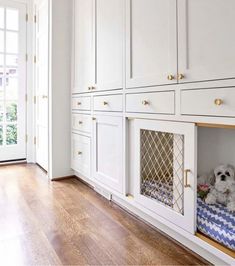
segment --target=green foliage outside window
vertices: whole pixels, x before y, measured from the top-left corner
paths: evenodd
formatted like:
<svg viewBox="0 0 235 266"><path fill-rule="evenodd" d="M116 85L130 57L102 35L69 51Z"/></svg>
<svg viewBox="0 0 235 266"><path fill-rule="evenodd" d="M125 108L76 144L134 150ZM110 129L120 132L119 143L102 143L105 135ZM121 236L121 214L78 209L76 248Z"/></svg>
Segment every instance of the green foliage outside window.
<svg viewBox="0 0 235 266"><path fill-rule="evenodd" d="M8 125L7 127L7 131L6 144L8 145L12 145L17 144L17 126L15 125Z"/></svg>
<svg viewBox="0 0 235 266"><path fill-rule="evenodd" d="M3 145L3 128L4 127L0 126L0 145Z"/></svg>

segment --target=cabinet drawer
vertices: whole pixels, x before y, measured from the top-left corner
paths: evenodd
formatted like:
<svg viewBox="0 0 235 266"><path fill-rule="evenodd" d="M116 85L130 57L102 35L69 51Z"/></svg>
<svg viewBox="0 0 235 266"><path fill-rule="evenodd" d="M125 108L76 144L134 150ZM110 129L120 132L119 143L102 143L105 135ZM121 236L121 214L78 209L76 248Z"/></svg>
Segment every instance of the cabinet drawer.
<svg viewBox="0 0 235 266"><path fill-rule="evenodd" d="M140 94L128 94L126 97L126 112L138 112L148 113L169 114L174 114L175 112L175 92L173 91L167 91L165 92L144 93Z"/></svg>
<svg viewBox="0 0 235 266"><path fill-rule="evenodd" d="M72 98L72 109L75 110L90 110L91 108L91 101L90 97L75 97L77 98Z"/></svg>
<svg viewBox="0 0 235 266"><path fill-rule="evenodd" d="M90 177L90 138L77 134L72 134L72 145L71 149L72 153L71 163L72 169L76 171L84 176L88 178Z"/></svg>
<svg viewBox="0 0 235 266"><path fill-rule="evenodd" d="M120 112L123 110L122 103L122 95L108 95L104 96L98 96L94 97L94 110L97 111L107 111Z"/></svg>
<svg viewBox="0 0 235 266"><path fill-rule="evenodd" d="M197 115L220 116L224 116L231 117L235 116L235 88L218 88L216 89L209 89L189 90L185 90L181 92L181 113L187 115Z"/></svg>
<svg viewBox="0 0 235 266"><path fill-rule="evenodd" d="M91 132L91 116L87 115L79 114L72 114L72 128L73 130L77 130L89 133Z"/></svg>

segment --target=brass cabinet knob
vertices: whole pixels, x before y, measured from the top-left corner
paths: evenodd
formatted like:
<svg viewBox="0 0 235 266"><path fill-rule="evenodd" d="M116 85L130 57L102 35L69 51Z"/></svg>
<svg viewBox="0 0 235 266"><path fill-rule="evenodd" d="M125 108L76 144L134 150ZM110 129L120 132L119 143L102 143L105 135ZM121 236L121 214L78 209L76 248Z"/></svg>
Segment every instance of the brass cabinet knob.
<svg viewBox="0 0 235 266"><path fill-rule="evenodd" d="M78 151L78 155L82 155L82 152L80 151Z"/></svg>
<svg viewBox="0 0 235 266"><path fill-rule="evenodd" d="M84 123L81 121L79 121L79 125L82 125Z"/></svg>
<svg viewBox="0 0 235 266"><path fill-rule="evenodd" d="M185 78L184 74L179 74L178 77L179 80L181 80Z"/></svg>
<svg viewBox="0 0 235 266"><path fill-rule="evenodd" d="M169 80L174 80L175 76L174 78L174 75L168 75L167 78Z"/></svg>
<svg viewBox="0 0 235 266"><path fill-rule="evenodd" d="M89 92L91 89L92 91L92 87L88 87Z"/></svg>
<svg viewBox="0 0 235 266"><path fill-rule="evenodd" d="M150 104L149 101L145 100L143 100L142 102L143 106L144 104L145 106Z"/></svg>
<svg viewBox="0 0 235 266"><path fill-rule="evenodd" d="M91 90L95 90L96 88L97 87L93 86L92 85Z"/></svg>
<svg viewBox="0 0 235 266"><path fill-rule="evenodd" d="M83 104L81 102L77 102L78 107L79 106Z"/></svg>
<svg viewBox="0 0 235 266"><path fill-rule="evenodd" d="M91 120L96 121L96 118L94 117L91 118L93 119Z"/></svg>
<svg viewBox="0 0 235 266"><path fill-rule="evenodd" d="M185 182L184 187L187 188L191 187L191 186L188 182L188 174L192 171L189 169L187 169L183 172L185 172Z"/></svg>
<svg viewBox="0 0 235 266"><path fill-rule="evenodd" d="M223 100L221 99L215 99L215 102L214 100L215 105L219 106L223 104Z"/></svg>
<svg viewBox="0 0 235 266"><path fill-rule="evenodd" d="M108 102L104 101L103 104L105 106L109 105L108 104Z"/></svg>

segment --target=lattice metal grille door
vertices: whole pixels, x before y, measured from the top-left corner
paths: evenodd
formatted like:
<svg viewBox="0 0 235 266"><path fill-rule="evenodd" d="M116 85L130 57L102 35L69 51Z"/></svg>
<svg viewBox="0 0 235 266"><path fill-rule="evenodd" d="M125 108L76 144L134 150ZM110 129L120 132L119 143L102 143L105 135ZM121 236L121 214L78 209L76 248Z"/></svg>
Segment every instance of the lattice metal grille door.
<svg viewBox="0 0 235 266"><path fill-rule="evenodd" d="M183 215L184 211L183 201L184 197L184 156L184 136L182 135L163 132L147 130L140 130L140 169L141 179L140 192L142 195L157 201L171 208L177 212Z"/></svg>

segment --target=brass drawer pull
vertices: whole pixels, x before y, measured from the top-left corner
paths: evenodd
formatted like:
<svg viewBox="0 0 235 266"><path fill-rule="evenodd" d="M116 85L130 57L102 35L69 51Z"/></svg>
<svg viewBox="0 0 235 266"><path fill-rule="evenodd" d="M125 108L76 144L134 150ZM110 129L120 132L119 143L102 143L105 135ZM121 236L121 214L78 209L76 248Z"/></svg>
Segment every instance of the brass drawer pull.
<svg viewBox="0 0 235 266"><path fill-rule="evenodd" d="M105 106L109 105L108 104L108 102L104 101L103 104Z"/></svg>
<svg viewBox="0 0 235 266"><path fill-rule="evenodd" d="M81 121L79 121L79 125L82 125L84 123Z"/></svg>
<svg viewBox="0 0 235 266"><path fill-rule="evenodd" d="M92 91L92 87L88 87L89 92L91 89Z"/></svg>
<svg viewBox="0 0 235 266"><path fill-rule="evenodd" d="M77 105L80 106L83 104L81 102L77 102Z"/></svg>
<svg viewBox="0 0 235 266"><path fill-rule="evenodd" d="M185 183L184 187L187 188L188 188L192 186L188 183L188 174L192 171L190 169L186 169L185 172Z"/></svg>
<svg viewBox="0 0 235 266"><path fill-rule="evenodd" d="M168 75L167 78L169 80L174 80L175 76L174 78L174 75Z"/></svg>
<svg viewBox="0 0 235 266"><path fill-rule="evenodd" d="M149 101L145 100L143 100L142 103L145 107L146 106L150 104Z"/></svg>
<svg viewBox="0 0 235 266"><path fill-rule="evenodd" d="M178 77L179 80L181 80L185 78L184 74L179 74Z"/></svg>
<svg viewBox="0 0 235 266"><path fill-rule="evenodd" d="M223 100L221 99L215 99L215 102L214 100L215 105L219 106L223 104Z"/></svg>
<svg viewBox="0 0 235 266"><path fill-rule="evenodd" d="M93 86L92 85L91 90L95 90L97 88Z"/></svg>
<svg viewBox="0 0 235 266"><path fill-rule="evenodd" d="M82 152L80 151L78 151L78 155L82 155Z"/></svg>

